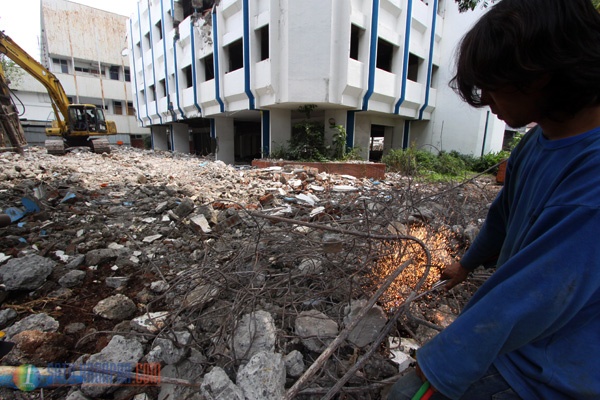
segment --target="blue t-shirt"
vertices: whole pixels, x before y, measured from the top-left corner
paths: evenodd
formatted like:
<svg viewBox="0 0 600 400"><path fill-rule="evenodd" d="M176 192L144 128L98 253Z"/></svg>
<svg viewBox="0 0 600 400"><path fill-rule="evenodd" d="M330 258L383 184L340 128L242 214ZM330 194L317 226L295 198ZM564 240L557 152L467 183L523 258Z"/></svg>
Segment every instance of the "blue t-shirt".
<svg viewBox="0 0 600 400"><path fill-rule="evenodd" d="M512 154L508 162L505 185L493 203L480 233L461 261L463 266L472 269L497 257L497 270L475 294L456 321L420 349L417 354L419 365L433 386L449 398L458 399L493 363L513 389L524 399L600 399L600 256L600 127L577 136L551 141L545 138L540 127L532 130Z"/></svg>

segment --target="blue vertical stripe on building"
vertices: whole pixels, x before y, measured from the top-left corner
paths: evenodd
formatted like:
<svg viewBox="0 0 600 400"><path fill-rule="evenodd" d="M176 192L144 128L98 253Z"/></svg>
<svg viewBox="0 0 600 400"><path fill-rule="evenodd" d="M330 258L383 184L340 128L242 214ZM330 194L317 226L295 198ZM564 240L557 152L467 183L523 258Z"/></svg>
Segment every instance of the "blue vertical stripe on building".
<svg viewBox="0 0 600 400"><path fill-rule="evenodd" d="M371 33L368 74L368 88L363 100L362 110L364 111L368 110L368 104L374 90L374 85L376 65L377 54L378 32L379 6L379 0L373 0L373 5L371 23Z"/></svg>
<svg viewBox="0 0 600 400"><path fill-rule="evenodd" d="M428 65L428 69L426 89L425 99L424 104L420 110L418 119L421 120L423 119L423 114L425 109L428 105L431 85L431 80L433 60L433 53L435 41L435 33L437 18L437 14L438 0L433 0L433 14L431 28L430 44Z"/></svg>
<svg viewBox="0 0 600 400"><path fill-rule="evenodd" d="M135 89L134 90L136 101L136 115L139 122L144 126L143 120L142 120L140 111L139 102L139 97L137 85L137 80L136 67L134 47L133 36L133 26L131 18L129 21L129 26L131 46L131 50L132 58L131 56L132 64L133 78L131 83Z"/></svg>
<svg viewBox="0 0 600 400"><path fill-rule="evenodd" d="M410 122L411 123L409 120L405 120L404 123L403 141L402 145L402 149L407 149L409 146Z"/></svg>
<svg viewBox="0 0 600 400"><path fill-rule="evenodd" d="M357 111L355 110L349 110L351 111L347 111L346 130L347 137L346 138L346 147L349 148L353 148L354 146L355 128L355 115Z"/></svg>
<svg viewBox="0 0 600 400"><path fill-rule="evenodd" d="M140 5L139 1L137 5L138 9L138 20L140 40L140 49L142 65L142 72L144 92L144 100L145 102L146 116L151 124L152 121L149 115L148 104L148 93L146 79L145 69L144 54L143 41L143 37L141 29L141 20Z"/></svg>
<svg viewBox="0 0 600 400"><path fill-rule="evenodd" d="M250 31L249 8L249 0L243 0L243 45L245 88L245 92L248 98L249 102L249 110L255 110L255 98L251 90L251 74L250 51Z"/></svg>
<svg viewBox="0 0 600 400"><path fill-rule="evenodd" d="M177 54L176 45L177 39L175 36L173 39L173 50L174 54L173 58L174 60L174 71L176 91L176 97L177 107L181 116L181 117L185 119L185 114L182 109L180 105L180 98L179 81L178 76L179 78L179 72L177 60Z"/></svg>
<svg viewBox="0 0 600 400"><path fill-rule="evenodd" d="M213 56L214 68L215 90L215 95L216 99L220 106L220 112L225 112L224 104L220 96L220 82L219 59L219 51L218 30L217 23L216 6L212 12L213 38Z"/></svg>
<svg viewBox="0 0 600 400"><path fill-rule="evenodd" d="M157 82L156 81L156 72L154 66L154 62L155 58L154 53L153 39L152 26L152 22L150 5L148 2L148 12L149 28L150 42L150 46L152 57L152 68L154 84L154 93L157 94L156 86ZM163 122L158 107L158 101L156 94L154 99L155 103L156 112L159 119L160 124L164 123Z"/></svg>
<svg viewBox="0 0 600 400"><path fill-rule="evenodd" d="M161 26L161 34L163 42L164 69L165 87L167 102L167 108L170 112L172 110L172 106L170 98L169 82L168 75L167 59L166 39L164 22L163 18L164 14L164 9L163 4L164 0L160 0L161 16L160 14ZM172 118L176 121L176 115L172 112ZM150 29L152 29L152 25L150 25Z"/></svg>
<svg viewBox="0 0 600 400"><path fill-rule="evenodd" d="M215 122L214 118L212 118L208 121L210 121L210 134L211 138L215 139L216 137L216 131Z"/></svg>
<svg viewBox="0 0 600 400"><path fill-rule="evenodd" d="M194 105L199 113L201 114L201 109L198 103L197 88L196 60L195 49L195 40L194 23L192 18L190 18L190 25L191 47L191 55L192 75L193 95L194 101Z"/></svg>
<svg viewBox="0 0 600 400"><path fill-rule="evenodd" d="M399 114L400 107L404 101L406 96L407 75L408 71L408 63L410 55L410 37L412 22L412 2L418 0L408 0L407 5L406 14L407 12L406 20L405 35L403 57L403 65L401 79L401 93L400 97L395 106L395 114Z"/></svg>
<svg viewBox="0 0 600 400"><path fill-rule="evenodd" d="M270 153L271 138L270 133L270 110L261 110L262 130L262 145L263 157L267 157Z"/></svg>

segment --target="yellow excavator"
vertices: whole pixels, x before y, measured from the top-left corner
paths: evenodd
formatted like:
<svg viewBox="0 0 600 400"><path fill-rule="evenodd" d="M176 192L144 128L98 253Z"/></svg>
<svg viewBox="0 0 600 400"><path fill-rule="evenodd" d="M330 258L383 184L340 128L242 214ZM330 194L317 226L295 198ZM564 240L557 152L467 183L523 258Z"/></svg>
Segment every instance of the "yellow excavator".
<svg viewBox="0 0 600 400"><path fill-rule="evenodd" d="M110 135L115 135L117 131L115 122L106 120L103 110L91 104L70 104L68 97L62 85L56 76L34 59L8 36L0 30L0 52L6 56L41 83L48 92L56 119L52 122L52 126L46 129L46 135L50 137L45 143L48 153L58 155L65 154L66 147L81 146L88 146L96 153L110 153L110 145L105 136Z"/></svg>

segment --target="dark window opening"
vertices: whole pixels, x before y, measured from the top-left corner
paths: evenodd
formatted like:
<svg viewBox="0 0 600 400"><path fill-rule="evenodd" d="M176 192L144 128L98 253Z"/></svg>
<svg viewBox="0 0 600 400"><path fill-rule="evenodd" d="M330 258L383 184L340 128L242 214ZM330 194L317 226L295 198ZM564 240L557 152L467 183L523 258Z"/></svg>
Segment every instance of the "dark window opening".
<svg viewBox="0 0 600 400"><path fill-rule="evenodd" d="M127 115L131 116L135 116L136 115L136 111L134 107L132 102L127 102Z"/></svg>
<svg viewBox="0 0 600 400"><path fill-rule="evenodd" d="M385 71L392 72L392 61L394 46L390 43L380 38L378 38L377 53L376 67Z"/></svg>
<svg viewBox="0 0 600 400"><path fill-rule="evenodd" d="M114 114L118 115L122 115L123 113L122 101L114 101L113 104L114 110Z"/></svg>
<svg viewBox="0 0 600 400"><path fill-rule="evenodd" d="M430 88L437 88L437 84L439 67L435 65L432 65L431 80Z"/></svg>
<svg viewBox="0 0 600 400"><path fill-rule="evenodd" d="M362 36L363 30L357 26L355 25L351 25L350 49L350 58L357 60L359 60L359 45L360 37Z"/></svg>
<svg viewBox="0 0 600 400"><path fill-rule="evenodd" d="M68 67L67 60L53 58L53 63L57 65L57 68L60 68L60 72L63 73L68 73Z"/></svg>
<svg viewBox="0 0 600 400"><path fill-rule="evenodd" d="M203 59L204 63L205 71L205 81L207 81L211 80L215 78L214 69L214 67L213 54L209 55Z"/></svg>
<svg viewBox="0 0 600 400"><path fill-rule="evenodd" d="M369 150L369 161L376 162L380 161L383 155L384 140L385 132L386 127L381 125L371 125L370 141Z"/></svg>
<svg viewBox="0 0 600 400"><path fill-rule="evenodd" d="M125 67L124 70L124 79L126 82L130 82L131 80L130 73L130 69L127 67Z"/></svg>
<svg viewBox="0 0 600 400"><path fill-rule="evenodd" d="M109 69L109 75L111 80L119 80L119 71L120 67L116 66L111 66Z"/></svg>
<svg viewBox="0 0 600 400"><path fill-rule="evenodd" d="M159 40L162 40L163 36L162 35L162 21L159 20L155 25L158 31L159 36Z"/></svg>
<svg viewBox="0 0 600 400"><path fill-rule="evenodd" d="M228 55L229 61L229 72L231 72L243 68L243 42L241 39L234 42L227 46L226 50Z"/></svg>
<svg viewBox="0 0 600 400"><path fill-rule="evenodd" d="M156 90L154 85L150 85L149 88L150 92L149 101L155 101L157 99L156 94Z"/></svg>
<svg viewBox="0 0 600 400"><path fill-rule="evenodd" d="M188 88L192 87L193 85L193 81L192 70L191 65L189 66L184 67L183 71L185 78L185 87Z"/></svg>
<svg viewBox="0 0 600 400"><path fill-rule="evenodd" d="M148 32L144 35L145 41L145 48L150 48L151 44L150 36L150 32Z"/></svg>
<svg viewBox="0 0 600 400"><path fill-rule="evenodd" d="M251 163L253 159L261 158L261 126L260 122L239 121L235 121L234 126L235 163L246 164Z"/></svg>
<svg viewBox="0 0 600 400"><path fill-rule="evenodd" d="M161 96L165 96L167 93L166 84L165 79L163 79L159 81L161 92L160 91Z"/></svg>
<svg viewBox="0 0 600 400"><path fill-rule="evenodd" d="M259 29L258 34L259 32L260 48L260 61L266 60L270 57L269 52L269 27L268 25Z"/></svg>
<svg viewBox="0 0 600 400"><path fill-rule="evenodd" d="M419 68L421 63L421 59L417 56L413 54L409 54L408 68L407 79L416 82L418 81L419 72Z"/></svg>

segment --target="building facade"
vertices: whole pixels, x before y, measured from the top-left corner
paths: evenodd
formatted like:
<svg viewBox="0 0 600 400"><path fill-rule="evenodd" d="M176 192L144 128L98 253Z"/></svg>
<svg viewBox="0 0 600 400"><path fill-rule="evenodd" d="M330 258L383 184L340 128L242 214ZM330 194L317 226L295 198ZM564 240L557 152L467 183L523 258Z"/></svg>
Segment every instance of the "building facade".
<svg viewBox="0 0 600 400"><path fill-rule="evenodd" d="M40 62L58 78L72 103L93 104L104 110L107 119L116 122L118 135L106 137L112 143L121 143L140 147L144 145L144 137L149 138L150 129L138 125L132 95L129 62L127 55L126 35L127 17L64 0L41 0L41 37ZM55 119L47 91L37 80L28 74L24 74L17 84L11 86L25 109L21 121L29 144L42 145L46 139L45 128Z"/></svg>
<svg viewBox="0 0 600 400"><path fill-rule="evenodd" d="M217 159L231 164L270 154L288 143L293 125L304 118L299 107L312 107L311 118L322 121L326 140L331 141L338 125L345 127L348 147L357 147L363 159L372 159L374 142L383 147L383 154L393 148L414 147L478 155L501 149L505 125L486 109L471 109L446 85L452 75L454 51L460 38L483 11L460 14L454 2L449 0L315 0L141 0L129 21L128 40L134 104L139 125L151 128L154 148L201 153L214 152Z"/></svg>

